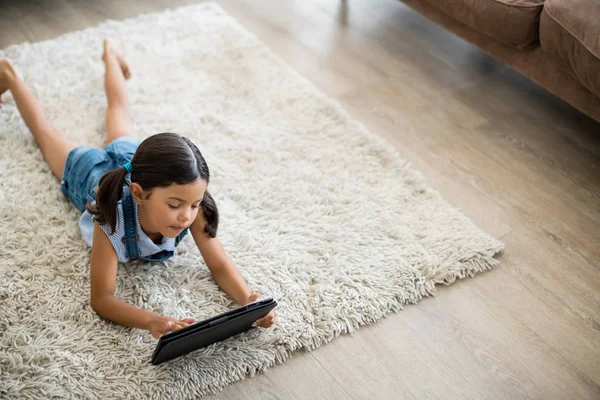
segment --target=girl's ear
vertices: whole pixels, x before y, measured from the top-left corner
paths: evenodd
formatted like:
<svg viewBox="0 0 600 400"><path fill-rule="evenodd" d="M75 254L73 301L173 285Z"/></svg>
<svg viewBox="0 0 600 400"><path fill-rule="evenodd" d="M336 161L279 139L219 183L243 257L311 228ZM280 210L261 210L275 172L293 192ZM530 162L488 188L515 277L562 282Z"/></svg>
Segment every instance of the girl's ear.
<svg viewBox="0 0 600 400"><path fill-rule="evenodd" d="M139 205L143 204L145 197L143 189L139 184L135 183L131 183L129 186L130 191L135 202Z"/></svg>

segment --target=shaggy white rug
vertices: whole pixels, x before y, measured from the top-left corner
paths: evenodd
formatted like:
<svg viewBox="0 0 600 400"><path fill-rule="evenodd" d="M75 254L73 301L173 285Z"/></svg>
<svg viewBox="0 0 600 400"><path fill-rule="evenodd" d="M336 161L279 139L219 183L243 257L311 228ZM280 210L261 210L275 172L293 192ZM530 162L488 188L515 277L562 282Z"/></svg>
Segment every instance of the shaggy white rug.
<svg viewBox="0 0 600 400"><path fill-rule="evenodd" d="M423 176L401 159L390 144L372 134L280 60L269 49L215 4L203 4L147 15L120 22L108 21L102 25L39 43L15 45L0 51L0 57L11 57L22 77L44 104L51 122L68 137L89 145L101 146L104 133L105 96L103 90L103 65L100 60L102 37L111 36L123 46L135 75L128 85L137 134L141 139L158 132L173 131L192 137L206 157L213 175L211 189L223 215L219 235L233 261L239 265L252 288L279 300L276 326L269 330L255 330L157 367L148 364L156 342L148 332L115 325L98 317L89 306L89 250L81 239L77 224L79 213L59 192L58 181L53 177L8 94L0 111L0 335L0 397L119 397L190 398L220 390L228 384L282 362L298 349L314 349L343 333L352 332L434 292L436 283L448 283L494 267L502 244L479 229L426 185ZM179 255L165 264L131 264L119 265L117 295L128 302L154 312L179 318L190 316L205 318L235 306L217 287L189 236L179 248Z"/></svg>

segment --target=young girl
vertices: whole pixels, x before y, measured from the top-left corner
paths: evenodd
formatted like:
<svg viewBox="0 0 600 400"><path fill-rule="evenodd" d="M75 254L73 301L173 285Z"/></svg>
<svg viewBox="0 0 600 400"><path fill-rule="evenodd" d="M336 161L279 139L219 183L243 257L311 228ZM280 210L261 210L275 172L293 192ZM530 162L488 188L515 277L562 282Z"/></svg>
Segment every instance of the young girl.
<svg viewBox="0 0 600 400"><path fill-rule="evenodd" d="M121 301L114 296L117 263L135 260L162 261L172 256L180 240L190 231L199 250L219 287L241 305L257 300L260 295L250 292L238 268L230 261L217 237L219 214L215 203L207 188L209 181L209 169L200 151L189 139L172 133L163 133L152 136L141 142L131 136L133 129L129 116L125 80L131 77L129 68L121 52L110 39L104 39L103 59L105 66L105 87L108 104L106 118L107 134L104 149L79 146L65 138L50 125L39 102L16 74L9 59L0 59L0 95L10 89L22 118L33 135L51 170L61 182L61 190L83 214L79 223L83 238L91 247L91 306L101 316L122 325L146 329L156 338L194 322L193 318L178 320L142 310ZM274 320L274 311L265 317L255 322L255 326L270 327Z"/></svg>

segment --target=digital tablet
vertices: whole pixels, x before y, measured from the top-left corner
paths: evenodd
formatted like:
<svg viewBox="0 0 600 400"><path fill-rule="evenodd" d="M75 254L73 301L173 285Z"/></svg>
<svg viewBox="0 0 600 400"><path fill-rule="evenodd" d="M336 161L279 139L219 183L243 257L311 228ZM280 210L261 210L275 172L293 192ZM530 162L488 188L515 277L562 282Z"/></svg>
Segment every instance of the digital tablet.
<svg viewBox="0 0 600 400"><path fill-rule="evenodd" d="M278 303L271 298L265 298L208 319L194 323L184 328L166 334L161 337L152 356L151 363L156 365L225 339L232 336L246 331L252 328L252 323L268 314Z"/></svg>

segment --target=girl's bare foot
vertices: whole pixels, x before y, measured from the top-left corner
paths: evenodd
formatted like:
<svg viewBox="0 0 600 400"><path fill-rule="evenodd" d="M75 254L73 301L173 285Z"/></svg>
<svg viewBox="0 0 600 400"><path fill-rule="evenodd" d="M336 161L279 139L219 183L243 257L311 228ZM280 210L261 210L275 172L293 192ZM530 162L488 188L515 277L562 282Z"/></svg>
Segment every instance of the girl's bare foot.
<svg viewBox="0 0 600 400"><path fill-rule="evenodd" d="M116 57L117 60L120 66L124 76L126 80L130 78L131 74L129 66L124 57L122 52L110 38L106 38L104 41L104 52L102 58L106 63L106 57Z"/></svg>
<svg viewBox="0 0 600 400"><path fill-rule="evenodd" d="M13 68L11 60L7 59L0 59L0 96L9 89L10 83L16 76L16 73ZM0 97L0 104L2 104L2 101Z"/></svg>

